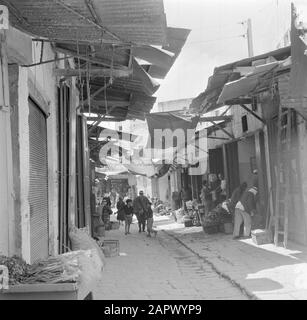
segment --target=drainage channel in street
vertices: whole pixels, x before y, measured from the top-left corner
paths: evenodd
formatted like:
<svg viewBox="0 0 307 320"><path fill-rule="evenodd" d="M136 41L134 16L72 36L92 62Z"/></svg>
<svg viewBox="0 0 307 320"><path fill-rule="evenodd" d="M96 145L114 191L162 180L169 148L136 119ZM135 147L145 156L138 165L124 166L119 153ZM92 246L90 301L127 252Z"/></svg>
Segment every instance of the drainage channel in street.
<svg viewBox="0 0 307 320"><path fill-rule="evenodd" d="M253 294L249 292L238 283L221 271L216 268L214 264L204 257L195 252L174 235L164 230L162 230L166 236L159 239L160 243L170 254L176 261L179 270L183 277L187 279L191 284L200 294L200 299L232 299L237 300L242 299L255 300L257 299Z"/></svg>

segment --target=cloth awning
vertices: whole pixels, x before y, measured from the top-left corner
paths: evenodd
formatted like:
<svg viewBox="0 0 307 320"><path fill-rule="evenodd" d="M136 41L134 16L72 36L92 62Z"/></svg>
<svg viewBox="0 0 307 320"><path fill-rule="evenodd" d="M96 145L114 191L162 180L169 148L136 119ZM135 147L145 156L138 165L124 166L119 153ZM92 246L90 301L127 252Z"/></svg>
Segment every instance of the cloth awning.
<svg viewBox="0 0 307 320"><path fill-rule="evenodd" d="M286 59L290 56L291 52L290 46L282 48L256 56L237 61L226 65L215 68L213 75L209 79L208 84L206 90L193 99L190 105L190 111L200 113L198 112L206 113L214 110L222 106L224 104L218 102L218 100L224 87L226 83L232 82L238 80L242 77L242 67L252 67L260 62L264 65L273 60L276 61L282 61Z"/></svg>
<svg viewBox="0 0 307 320"><path fill-rule="evenodd" d="M164 131L168 129L170 133L174 133L178 129L182 129L186 139L187 135L187 130L192 129L190 130L195 130L198 122L199 117L194 115L186 114L182 112L161 112L157 113L151 113L146 116L148 126L149 134L149 140L147 146L152 148L156 148L156 147L161 145L163 149L161 137L160 141L155 141L155 130L159 129ZM180 141L179 144L185 144L186 140L184 141Z"/></svg>
<svg viewBox="0 0 307 320"><path fill-rule="evenodd" d="M217 101L217 104L226 103L231 100L243 96L247 95L257 87L260 77L264 75L268 72L275 68L279 66L279 61L270 63L254 67L254 70L244 77L238 80L226 83L223 88L221 93Z"/></svg>

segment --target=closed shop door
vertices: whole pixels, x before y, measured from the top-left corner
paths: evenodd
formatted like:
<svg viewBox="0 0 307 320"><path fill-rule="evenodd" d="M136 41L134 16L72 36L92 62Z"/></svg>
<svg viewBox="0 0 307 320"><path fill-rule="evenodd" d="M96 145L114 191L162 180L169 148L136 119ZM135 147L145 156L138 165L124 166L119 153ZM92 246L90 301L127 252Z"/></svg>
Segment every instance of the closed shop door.
<svg viewBox="0 0 307 320"><path fill-rule="evenodd" d="M41 258L44 258L48 256L49 231L48 224L48 179L47 156L47 130L46 119L44 114L33 101L29 99L29 116L30 162L29 200L30 208L31 257L31 263Z"/></svg>

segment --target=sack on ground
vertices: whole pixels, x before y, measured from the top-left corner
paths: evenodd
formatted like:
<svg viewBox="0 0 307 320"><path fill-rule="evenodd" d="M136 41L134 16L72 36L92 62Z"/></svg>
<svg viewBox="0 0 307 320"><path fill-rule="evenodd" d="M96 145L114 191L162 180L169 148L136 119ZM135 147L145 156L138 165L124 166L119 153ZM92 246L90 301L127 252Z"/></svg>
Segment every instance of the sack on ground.
<svg viewBox="0 0 307 320"><path fill-rule="evenodd" d="M85 231L79 229L75 227L72 227L69 232L69 237L71 241L73 251L82 250L90 250L95 249L102 262L102 269L105 265L106 260L102 251L99 247L95 240L91 238L89 234Z"/></svg>

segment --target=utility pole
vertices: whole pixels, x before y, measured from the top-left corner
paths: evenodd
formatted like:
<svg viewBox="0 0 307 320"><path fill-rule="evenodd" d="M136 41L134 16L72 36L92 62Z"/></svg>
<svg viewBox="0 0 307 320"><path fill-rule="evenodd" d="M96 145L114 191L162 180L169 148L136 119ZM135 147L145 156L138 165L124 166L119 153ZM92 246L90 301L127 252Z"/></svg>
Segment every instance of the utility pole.
<svg viewBox="0 0 307 320"><path fill-rule="evenodd" d="M250 20L250 17L247 21L247 33L248 49L248 53L249 57L253 57L254 56L253 49L252 31L252 29L251 18Z"/></svg>

